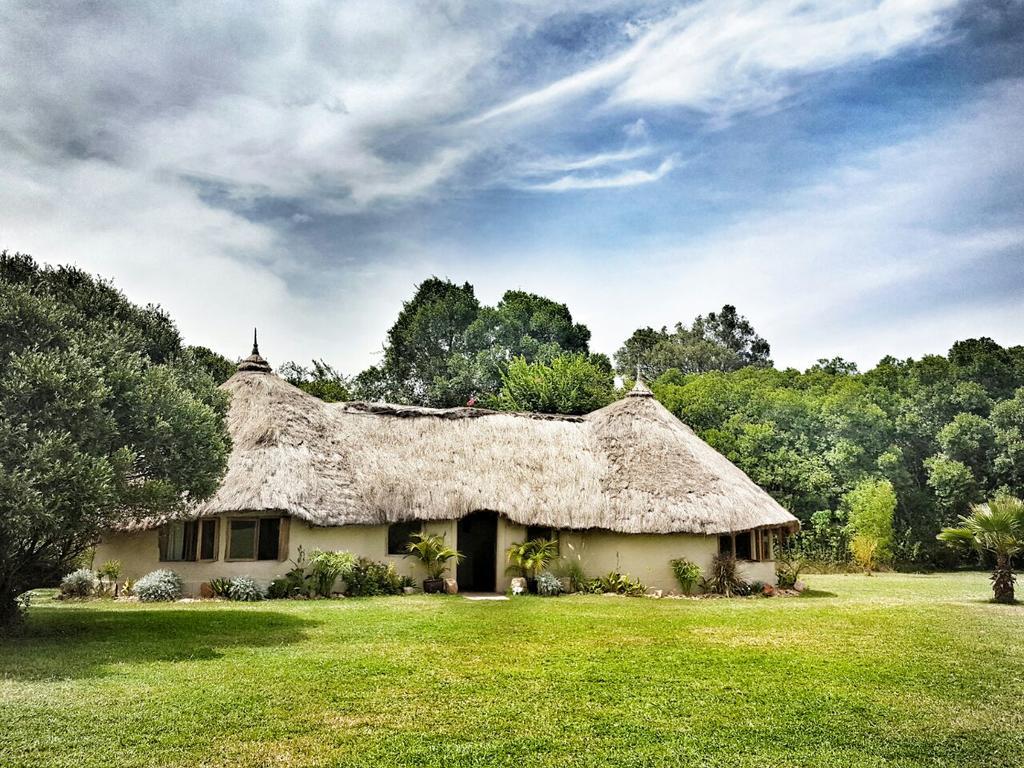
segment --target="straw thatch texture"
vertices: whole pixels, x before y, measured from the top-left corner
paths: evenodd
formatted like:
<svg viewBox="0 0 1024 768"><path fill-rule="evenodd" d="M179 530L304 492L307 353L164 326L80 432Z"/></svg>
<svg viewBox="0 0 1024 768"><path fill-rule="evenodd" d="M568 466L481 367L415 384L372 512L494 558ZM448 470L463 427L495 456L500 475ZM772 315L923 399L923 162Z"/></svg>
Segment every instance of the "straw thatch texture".
<svg viewBox="0 0 1024 768"><path fill-rule="evenodd" d="M627 533L722 533L764 526L795 526L797 520L747 477L662 407L640 382L631 395L583 418L501 413L472 408L432 409L361 403L324 403L269 373L242 370L223 385L233 396L227 421L234 445L223 484L212 498L190 510L192 515L213 515L231 512L282 511L315 525L378 524L407 519L454 519L477 509L496 510L517 523L568 529L598 528Z"/></svg>

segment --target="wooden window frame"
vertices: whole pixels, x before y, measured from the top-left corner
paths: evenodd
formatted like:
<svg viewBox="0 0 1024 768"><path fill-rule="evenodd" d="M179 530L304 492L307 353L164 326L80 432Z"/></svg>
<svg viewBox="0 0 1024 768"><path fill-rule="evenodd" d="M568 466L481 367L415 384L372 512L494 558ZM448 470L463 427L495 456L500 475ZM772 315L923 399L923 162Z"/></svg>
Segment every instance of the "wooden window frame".
<svg viewBox="0 0 1024 768"><path fill-rule="evenodd" d="M214 562L219 559L219 539L220 527L218 518L199 518L192 520L172 521L161 525L158 534L158 554L159 562L176 563L205 562L203 563ZM194 557L170 560L167 556L169 526L180 525L186 529L190 525L194 525L194 531L192 544ZM202 558L202 533L204 526L212 522L214 526L214 537L213 556L209 558Z"/></svg>
<svg viewBox="0 0 1024 768"><path fill-rule="evenodd" d="M290 516L284 515L262 515L249 517L236 517L227 519L227 533L224 538L225 562L281 562L287 558L289 538ZM251 522L255 523L253 531L253 557L245 558L235 558L230 556L231 540L231 529L234 523ZM260 521L265 519L279 519L277 558L258 558L259 550Z"/></svg>

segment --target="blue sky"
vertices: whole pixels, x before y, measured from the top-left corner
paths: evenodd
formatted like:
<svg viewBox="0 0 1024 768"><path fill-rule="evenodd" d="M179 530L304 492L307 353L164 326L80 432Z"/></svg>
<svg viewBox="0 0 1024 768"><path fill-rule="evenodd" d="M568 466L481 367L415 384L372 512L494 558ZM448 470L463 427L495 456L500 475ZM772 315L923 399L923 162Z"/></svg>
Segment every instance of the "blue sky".
<svg viewBox="0 0 1024 768"><path fill-rule="evenodd" d="M819 357L841 355L868 367L884 354L911 356L945 351L954 339L988 334L1004 344L1024 344L1024 2L739 0L692 2L375 2L61 4L5 3L0 16L0 246L108 275L136 301L161 303L178 321L187 339L233 356L243 354L250 327L258 325L270 361L323 357L352 374L375 360L388 326L416 283L433 274L473 283L484 302L495 302L508 287L531 290L564 301L593 331L593 348L611 354L638 325L666 326L733 302L770 341L777 364L805 367Z"/></svg>

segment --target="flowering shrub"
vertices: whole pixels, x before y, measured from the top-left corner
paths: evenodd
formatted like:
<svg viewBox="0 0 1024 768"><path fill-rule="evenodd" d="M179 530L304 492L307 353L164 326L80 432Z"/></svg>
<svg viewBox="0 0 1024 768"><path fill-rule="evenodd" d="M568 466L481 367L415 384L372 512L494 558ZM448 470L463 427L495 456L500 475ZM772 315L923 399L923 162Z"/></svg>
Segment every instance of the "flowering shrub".
<svg viewBox="0 0 1024 768"><path fill-rule="evenodd" d="M180 577L172 571L161 569L149 573L138 579L134 586L134 593L141 602L173 601L181 598L183 590L183 583Z"/></svg>
<svg viewBox="0 0 1024 768"><path fill-rule="evenodd" d="M61 598L84 598L92 596L99 586L99 582L95 574L89 569L82 568L69 573L61 580L60 587Z"/></svg>
<svg viewBox="0 0 1024 768"><path fill-rule="evenodd" d="M237 601L252 602L263 600L265 597L265 590L256 583L251 577L245 576L232 578L227 588L227 597L231 600Z"/></svg>

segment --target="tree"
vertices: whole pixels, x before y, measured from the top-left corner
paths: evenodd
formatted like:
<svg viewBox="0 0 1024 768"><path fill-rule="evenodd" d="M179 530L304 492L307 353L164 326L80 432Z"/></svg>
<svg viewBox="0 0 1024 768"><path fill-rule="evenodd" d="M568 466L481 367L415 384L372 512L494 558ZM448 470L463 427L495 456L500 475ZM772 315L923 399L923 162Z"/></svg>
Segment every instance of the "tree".
<svg viewBox="0 0 1024 768"><path fill-rule="evenodd" d="M333 367L322 360L313 359L309 368L291 361L284 363L279 369L279 373L286 381L308 393L326 402L344 402L352 399L349 381Z"/></svg>
<svg viewBox="0 0 1024 768"><path fill-rule="evenodd" d="M997 481L1018 494L1024 493L1024 388L1019 388L1013 398L1001 402L992 409L991 419L994 429L995 453L993 461L993 468Z"/></svg>
<svg viewBox="0 0 1024 768"><path fill-rule="evenodd" d="M952 459L959 461L970 468L976 480L984 484L992 465L993 454L995 449L995 439L993 427L985 418L973 413L958 413L954 419L940 430L937 437L943 452Z"/></svg>
<svg viewBox="0 0 1024 768"><path fill-rule="evenodd" d="M404 304L395 323L388 332L383 365L384 379L392 389L389 393L395 401L441 407L464 404L472 392L462 387L451 387L450 362L452 357L466 352L466 331L477 317L481 307L469 282L459 286L447 280L432 277L419 285L413 298Z"/></svg>
<svg viewBox="0 0 1024 768"><path fill-rule="evenodd" d="M843 505L846 511L848 530L850 534L850 548L856 560L870 573L876 562L885 562L892 556L893 521L897 500L892 484L887 480L865 478L843 497Z"/></svg>
<svg viewBox="0 0 1024 768"><path fill-rule="evenodd" d="M939 540L955 548L968 549L991 553L995 558L995 565L991 579L993 586L994 601L1001 603L1015 603L1013 557L1024 549L1024 503L1018 498L1007 495L999 495L983 505L974 505L971 515L960 517L960 526L943 529L938 536Z"/></svg>
<svg viewBox="0 0 1024 768"><path fill-rule="evenodd" d="M924 464L928 473L927 484L932 491L942 520L951 520L968 507L977 494L977 483L969 468L964 463L944 455L940 454L925 460Z"/></svg>
<svg viewBox="0 0 1024 768"><path fill-rule="evenodd" d="M216 490L226 465L230 444L224 421L228 399L195 355L183 349L176 327L160 308L135 306L111 285L74 268L42 268L24 254L0 253L0 624L10 624L17 615L17 596L30 588L54 583L106 527L144 517L177 511L188 501L205 498Z"/></svg>
<svg viewBox="0 0 1024 768"><path fill-rule="evenodd" d="M549 363L528 363L522 356L511 363L503 378L503 387L495 405L502 410L568 414L584 414L607 405L614 399L614 380L612 372L603 368L581 354L558 356Z"/></svg>
<svg viewBox="0 0 1024 768"><path fill-rule="evenodd" d="M352 383L357 396L364 399L386 399L413 404L440 407L464 405L470 398L486 401L496 397L502 386L502 378L511 362L520 356L528 362L550 362L562 354L587 354L590 332L585 325L575 322L566 305L538 295L521 291L507 291L495 308L479 304L471 284L458 285L434 277L419 285L413 298L407 302L389 332L382 365L363 372Z"/></svg>
<svg viewBox="0 0 1024 768"><path fill-rule="evenodd" d="M185 350L193 356L197 364L209 373L216 384L220 385L229 379L237 371L237 362L233 362L227 358L203 346L190 346Z"/></svg>
<svg viewBox="0 0 1024 768"><path fill-rule="evenodd" d="M636 330L615 355L616 369L620 375L633 377L638 371L649 380L654 380L670 369L676 369L683 373L698 373L712 371L732 371L748 366L771 366L770 347L767 341L757 335L749 321L738 314L734 305L725 305L720 312L697 316L689 328L678 322L671 332L664 326L659 332L649 327Z"/></svg>

